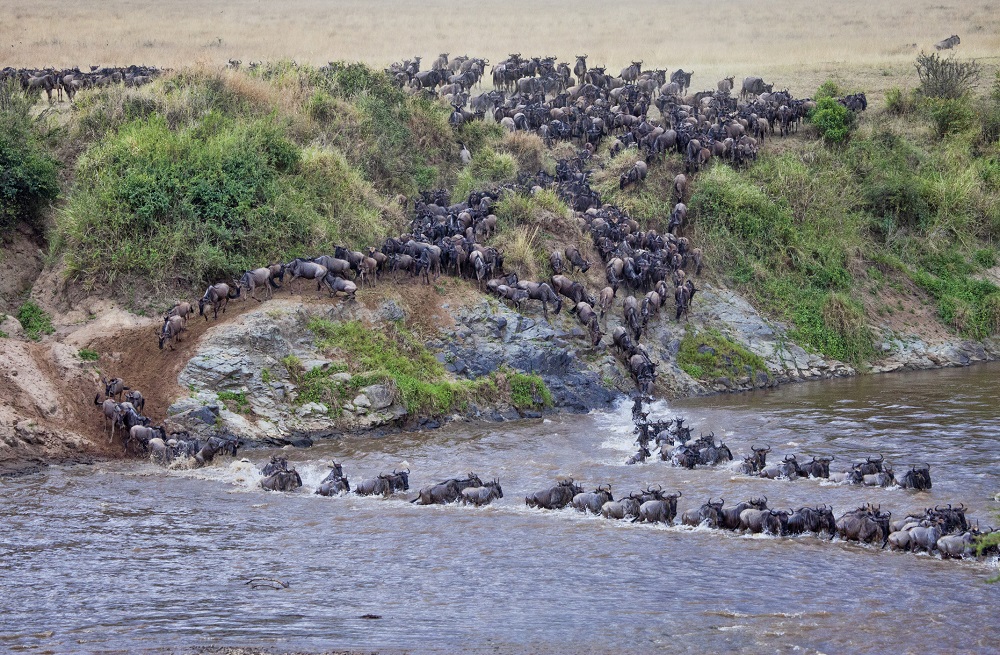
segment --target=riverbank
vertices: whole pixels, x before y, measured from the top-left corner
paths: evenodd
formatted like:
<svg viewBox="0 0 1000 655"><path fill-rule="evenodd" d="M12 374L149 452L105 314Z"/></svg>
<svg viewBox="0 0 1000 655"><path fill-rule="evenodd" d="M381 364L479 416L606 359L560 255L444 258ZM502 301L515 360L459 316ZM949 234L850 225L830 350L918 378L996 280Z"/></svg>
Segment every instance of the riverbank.
<svg viewBox="0 0 1000 655"><path fill-rule="evenodd" d="M609 344L593 347L569 311L546 316L527 307L520 313L476 291L473 284L444 278L435 286L384 282L352 302L278 294L264 303L233 301L217 322L195 317L177 350L155 348L154 321L91 298L54 318L55 333L38 343L7 337L0 352L0 375L11 392L0 410L0 470L6 475L33 472L48 464L122 457L120 436L113 445L106 440L107 427L92 399L101 391L100 377L121 377L146 396L146 413L171 431L184 430L203 439L216 434L235 435L250 447L307 446L318 440L361 434L380 436L401 431L434 429L448 422L497 422L535 417L552 412L585 412L608 407L635 387ZM706 284L688 322L679 324L663 316L651 322L644 342L661 365L655 394L671 398L743 391L860 374L856 368L806 352L789 339L786 326L765 319L734 292ZM422 355L441 367L439 379L464 397L443 410L407 404L392 378L351 360L351 353L324 342L324 326L358 326L374 334L398 334L401 325ZM996 342L930 341L904 341L867 373L964 366L997 358ZM757 374L719 378L706 385L679 365L680 350L700 341L700 334L715 348L734 345L760 362ZM513 402L508 379L522 371L537 376L545 388ZM504 371L505 389L496 388L496 371ZM619 318L608 315L607 331L619 324ZM94 362L80 358L88 350L98 356Z"/></svg>

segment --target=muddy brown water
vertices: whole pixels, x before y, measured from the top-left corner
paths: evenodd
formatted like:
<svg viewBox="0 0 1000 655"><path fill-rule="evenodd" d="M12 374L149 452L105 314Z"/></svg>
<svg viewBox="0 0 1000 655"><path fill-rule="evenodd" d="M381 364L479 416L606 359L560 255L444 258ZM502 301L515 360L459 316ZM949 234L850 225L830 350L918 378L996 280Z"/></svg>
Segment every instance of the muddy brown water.
<svg viewBox="0 0 1000 655"><path fill-rule="evenodd" d="M528 510L523 497L566 473L588 486L610 482L618 495L653 483L681 490L680 511L721 495L728 503L765 493L774 507L828 503L839 513L871 501L898 516L933 504L965 502L973 518L996 523L1000 426L994 381L1000 366L974 368L803 384L766 392L657 403L654 415L684 415L697 432L713 430L740 454L752 443L771 443L773 454L835 454L834 467L879 451L900 470L910 463L930 462L934 483L932 492L844 487L811 480L773 481L746 479L726 469L678 470L659 462L624 467L632 442L629 405L612 412L496 425L453 424L434 432L330 441L307 450L284 450L306 483L300 493L264 493L255 469L271 452L246 451L251 464L227 459L196 471L166 471L150 464L122 462L48 469L36 475L0 481L0 652L190 652L200 647L235 645L314 651L338 648L370 651L530 653L761 652L994 652L1000 640L1000 585L986 584L997 563L954 562L815 538L746 537L702 529L642 526L563 511ZM488 508L414 506L402 499L324 498L312 494L332 457L342 462L352 482L408 463L413 488L470 471L500 479L506 497ZM289 582L288 589L251 591L243 582L257 574Z"/></svg>

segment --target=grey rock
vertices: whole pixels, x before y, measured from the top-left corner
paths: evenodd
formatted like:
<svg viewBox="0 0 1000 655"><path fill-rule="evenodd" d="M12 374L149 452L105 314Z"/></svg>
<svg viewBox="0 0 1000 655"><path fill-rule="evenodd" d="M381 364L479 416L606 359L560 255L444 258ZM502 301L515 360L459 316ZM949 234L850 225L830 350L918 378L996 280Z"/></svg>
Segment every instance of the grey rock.
<svg viewBox="0 0 1000 655"><path fill-rule="evenodd" d="M373 406L368 397L362 392L353 399L352 404L357 408L362 409L360 408L367 409Z"/></svg>
<svg viewBox="0 0 1000 655"><path fill-rule="evenodd" d="M378 311L379 317L387 321L399 321L405 319L405 313L403 309L392 300L387 300L380 305Z"/></svg>
<svg viewBox="0 0 1000 655"><path fill-rule="evenodd" d="M390 407L393 403L394 394L392 389L387 384L379 384L362 388L361 393L369 400L371 410L375 411L379 411Z"/></svg>

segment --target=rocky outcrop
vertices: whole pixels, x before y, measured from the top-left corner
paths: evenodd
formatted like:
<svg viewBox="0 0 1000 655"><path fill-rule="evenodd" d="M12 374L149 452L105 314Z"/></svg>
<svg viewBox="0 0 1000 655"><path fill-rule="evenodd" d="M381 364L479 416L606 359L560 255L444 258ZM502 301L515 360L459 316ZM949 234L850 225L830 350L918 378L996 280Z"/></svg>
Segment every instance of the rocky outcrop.
<svg viewBox="0 0 1000 655"><path fill-rule="evenodd" d="M521 314L494 300L485 298L452 312L458 327L442 334L440 338L427 344L450 371L457 375L475 378L487 375L503 365L517 371L540 374L552 394L555 407L567 411L584 412L609 405L618 395L612 385L607 384L593 365L596 360L576 321L565 313L558 315L551 313L547 322L541 315Z"/></svg>

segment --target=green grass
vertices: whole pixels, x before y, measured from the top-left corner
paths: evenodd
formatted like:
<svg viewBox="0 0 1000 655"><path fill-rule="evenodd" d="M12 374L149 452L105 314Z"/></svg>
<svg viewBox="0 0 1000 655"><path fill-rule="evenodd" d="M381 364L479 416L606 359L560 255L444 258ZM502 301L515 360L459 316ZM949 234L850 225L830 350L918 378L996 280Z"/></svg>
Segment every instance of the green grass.
<svg viewBox="0 0 1000 655"><path fill-rule="evenodd" d="M539 375L514 372L506 372L505 376L510 388L511 404L519 409L553 407L553 399L550 392Z"/></svg>
<svg viewBox="0 0 1000 655"><path fill-rule="evenodd" d="M42 336L54 333L54 328L51 322L51 317L35 303L29 300L22 304L17 313L17 318L28 337L37 342Z"/></svg>
<svg viewBox="0 0 1000 655"><path fill-rule="evenodd" d="M320 370L316 369L300 376L297 403L316 401L338 406L358 389L372 384L392 382L401 402L410 414L425 413L439 415L464 408L471 401L479 399L492 404L506 401L518 408L539 408L553 405L551 395L540 376L503 369L479 380L451 379L438 359L402 324L393 323L378 329L368 327L357 321L336 322L313 317L308 324L308 329L314 334L317 346L329 356L344 360L344 369L353 374L350 383L340 384L331 379L333 369Z"/></svg>
<svg viewBox="0 0 1000 655"><path fill-rule="evenodd" d="M250 405L245 392L220 391L217 395L219 400L227 403L227 408L232 408L238 413L244 414L250 412Z"/></svg>
<svg viewBox="0 0 1000 655"><path fill-rule="evenodd" d="M677 357L678 366L693 378L709 382L724 377L734 380L745 377L750 377L752 381L759 372L768 373L765 362L758 356L752 353L714 329L699 331L687 328L683 337Z"/></svg>
<svg viewBox="0 0 1000 655"><path fill-rule="evenodd" d="M80 349L78 352L78 356L81 360L88 361L97 361L100 357L99 353L95 351L88 349Z"/></svg>

